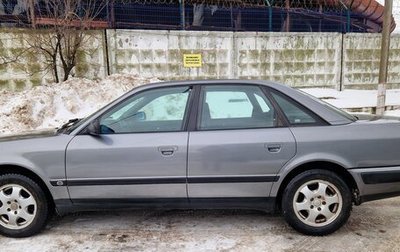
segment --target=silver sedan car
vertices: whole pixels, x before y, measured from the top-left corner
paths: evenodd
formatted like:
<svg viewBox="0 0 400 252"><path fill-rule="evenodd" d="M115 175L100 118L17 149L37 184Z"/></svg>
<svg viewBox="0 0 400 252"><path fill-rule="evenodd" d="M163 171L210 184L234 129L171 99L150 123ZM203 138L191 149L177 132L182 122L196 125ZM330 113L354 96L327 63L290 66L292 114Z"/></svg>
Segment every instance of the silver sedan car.
<svg viewBox="0 0 400 252"><path fill-rule="evenodd" d="M48 218L55 209L60 215L74 211L119 208L237 208L247 208L281 212L286 220L295 229L307 235L326 235L340 228L349 218L352 206L368 201L400 195L400 122L396 120L360 120L315 98L286 86L270 82L235 80L209 80L150 84L136 88L83 120L72 120L57 130L0 138L0 234L12 237L26 237L37 233L45 227Z"/></svg>

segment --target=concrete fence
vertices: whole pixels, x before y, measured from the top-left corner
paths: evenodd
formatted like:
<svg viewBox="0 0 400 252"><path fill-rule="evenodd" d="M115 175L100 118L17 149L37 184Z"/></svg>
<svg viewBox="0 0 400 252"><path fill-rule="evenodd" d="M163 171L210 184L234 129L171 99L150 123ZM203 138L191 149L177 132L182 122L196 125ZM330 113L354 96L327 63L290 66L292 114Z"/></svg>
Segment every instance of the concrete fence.
<svg viewBox="0 0 400 252"><path fill-rule="evenodd" d="M121 73L131 73L147 77L158 77L165 80L184 79L234 78L245 79L266 79L286 83L295 87L326 87L340 89L356 88L375 89L378 81L380 46L380 34L301 33L261 33L249 32L243 33L223 32L187 31L116 30L91 32L91 40L80 53L79 63L74 72L76 77L103 78L108 74ZM23 56L18 62L6 65L0 65L0 88L13 89L22 89L50 81L52 75L40 73L31 74L30 70L40 68L42 58L38 55ZM0 30L0 57L13 55L26 47L25 40L29 38L30 30ZM394 35L392 39L389 69L389 87L400 87L400 35ZM184 67L184 54L201 55L201 67Z"/></svg>
<svg viewBox="0 0 400 252"><path fill-rule="evenodd" d="M341 82L344 88L376 88L376 84L378 83L380 59L381 37L379 34L349 34L344 36L343 43L343 49L342 78ZM398 88L400 83L400 34L392 35L390 50L390 58L388 72L388 83L390 83L389 87Z"/></svg>
<svg viewBox="0 0 400 252"><path fill-rule="evenodd" d="M44 55L30 50L26 50L29 46L30 41L36 37L31 33L39 31L24 29L6 29L4 28L0 30L0 89L17 90L21 90L29 88L36 85L51 83L54 79L50 70L45 63L46 59ZM107 61L105 31L89 31L87 35L87 43L77 54L77 64L74 69L73 74L78 77L84 77L92 79L97 78L104 78L107 74ZM59 72L60 78L64 75L59 67ZM2 64L5 60L8 64Z"/></svg>

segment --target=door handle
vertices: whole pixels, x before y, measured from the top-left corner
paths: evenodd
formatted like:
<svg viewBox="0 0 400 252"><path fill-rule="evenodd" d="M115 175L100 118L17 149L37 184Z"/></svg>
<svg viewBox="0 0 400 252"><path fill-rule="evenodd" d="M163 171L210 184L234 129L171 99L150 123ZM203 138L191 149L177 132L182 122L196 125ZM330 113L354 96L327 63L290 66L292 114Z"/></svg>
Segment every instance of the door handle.
<svg viewBox="0 0 400 252"><path fill-rule="evenodd" d="M158 148L159 152L164 156L170 156L174 154L174 152L178 150L178 147L176 146L163 146Z"/></svg>
<svg viewBox="0 0 400 252"><path fill-rule="evenodd" d="M281 145L279 144L265 144L265 148L267 148L267 150L271 153L279 153L281 150Z"/></svg>

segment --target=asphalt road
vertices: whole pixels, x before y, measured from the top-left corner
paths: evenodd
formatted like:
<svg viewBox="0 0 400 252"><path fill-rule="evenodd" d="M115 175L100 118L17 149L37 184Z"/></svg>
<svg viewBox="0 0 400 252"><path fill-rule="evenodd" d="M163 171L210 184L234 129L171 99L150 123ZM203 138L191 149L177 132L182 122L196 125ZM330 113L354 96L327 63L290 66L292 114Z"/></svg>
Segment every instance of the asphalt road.
<svg viewBox="0 0 400 252"><path fill-rule="evenodd" d="M21 239L13 239L0 237L0 252L17 251L42 251L150 251L277 251L400 251L400 197L391 199L367 203L353 208L352 216L344 227L332 235L321 237L312 237L299 234L286 225L282 217L267 214L259 211L225 210L200 210L138 211L88 212L53 218L42 233L33 237Z"/></svg>

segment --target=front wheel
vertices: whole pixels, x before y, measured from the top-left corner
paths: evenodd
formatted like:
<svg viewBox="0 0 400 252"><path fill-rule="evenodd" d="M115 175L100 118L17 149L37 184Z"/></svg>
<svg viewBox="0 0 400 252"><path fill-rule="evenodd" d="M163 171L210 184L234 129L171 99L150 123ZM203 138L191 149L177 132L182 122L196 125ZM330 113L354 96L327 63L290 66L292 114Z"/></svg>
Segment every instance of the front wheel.
<svg viewBox="0 0 400 252"><path fill-rule="evenodd" d="M48 213L48 205L45 194L38 184L29 178L25 176L17 174L6 174L1 176L0 177L0 234L11 237L25 237L33 235L39 232L46 224Z"/></svg>
<svg viewBox="0 0 400 252"><path fill-rule="evenodd" d="M350 190L344 181L339 176L332 172L324 170L318 170L316 169L303 172L291 180L284 191L282 199L282 206L283 214L288 224L298 231L308 235L326 235L336 231L346 222L350 214L352 206L351 195Z"/></svg>

